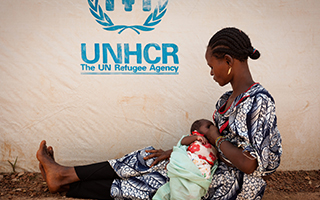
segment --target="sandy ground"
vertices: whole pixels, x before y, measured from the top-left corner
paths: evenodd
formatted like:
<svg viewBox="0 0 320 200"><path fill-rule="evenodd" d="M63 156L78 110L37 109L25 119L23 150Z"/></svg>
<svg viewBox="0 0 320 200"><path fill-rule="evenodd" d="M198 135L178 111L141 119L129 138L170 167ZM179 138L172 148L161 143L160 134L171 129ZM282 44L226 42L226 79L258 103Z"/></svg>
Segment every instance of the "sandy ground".
<svg viewBox="0 0 320 200"><path fill-rule="evenodd" d="M320 170L314 170L310 171L278 171L266 178L267 186L263 200L302 200L320 200ZM0 199L28 200L32 200L36 199L41 200L75 200L72 198L66 198L64 194L50 194L40 173L22 172L19 173L0 173Z"/></svg>
<svg viewBox="0 0 320 200"><path fill-rule="evenodd" d="M297 193L290 193L292 194L281 192L278 192L274 193L266 193L263 198L263 200L319 200L320 198L320 193L318 192L312 193L308 192L304 193L305 192ZM59 197L36 197L32 198L26 197L18 197L17 196L13 197L8 199L16 200L62 200L60 199L69 200L76 200L73 198L67 198L63 196ZM7 199L9 198L1 198L0 196L0 199Z"/></svg>

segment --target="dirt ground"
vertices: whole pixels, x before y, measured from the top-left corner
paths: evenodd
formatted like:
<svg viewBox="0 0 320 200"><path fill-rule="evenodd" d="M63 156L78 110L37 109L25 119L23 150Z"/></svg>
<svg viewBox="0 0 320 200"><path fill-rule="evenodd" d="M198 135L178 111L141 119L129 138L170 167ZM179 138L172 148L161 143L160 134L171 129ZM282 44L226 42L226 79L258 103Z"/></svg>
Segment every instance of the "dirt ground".
<svg viewBox="0 0 320 200"><path fill-rule="evenodd" d="M266 178L267 184L268 184L263 200L280 200L285 199L296 200L300 199L307 200L313 200L320 199L320 170L315 170L311 171L278 171ZM19 173L0 173L0 199L30 200L57 200L59 199L72 200L72 198L66 198L64 194L51 194L48 190L46 185L40 173L21 172Z"/></svg>

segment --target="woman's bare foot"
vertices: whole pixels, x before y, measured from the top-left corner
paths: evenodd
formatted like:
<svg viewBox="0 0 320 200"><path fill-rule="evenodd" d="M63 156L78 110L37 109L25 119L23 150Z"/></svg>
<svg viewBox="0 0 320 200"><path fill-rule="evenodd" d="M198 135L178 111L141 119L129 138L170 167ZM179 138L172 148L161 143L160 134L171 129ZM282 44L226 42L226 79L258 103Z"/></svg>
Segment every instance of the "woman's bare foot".
<svg viewBox="0 0 320 200"><path fill-rule="evenodd" d="M47 150L48 155L53 159L51 160L56 160L54 158L54 154L53 147L49 146L47 149Z"/></svg>
<svg viewBox="0 0 320 200"><path fill-rule="evenodd" d="M36 154L36 156L40 163L39 166L43 176L45 177L45 181L46 181L50 192L53 193L59 192L66 189L69 184L74 182L79 181L79 179L75 172L74 168L72 167L68 167L62 166L55 162L53 158L53 150L51 146L51 148L47 148L45 139L40 144L40 146Z"/></svg>
<svg viewBox="0 0 320 200"><path fill-rule="evenodd" d="M47 153L52 160L54 160L54 156L53 147L49 146L46 151L47 151ZM43 167L41 163L39 161L39 168L41 172L43 178L46 182L46 174Z"/></svg>
<svg viewBox="0 0 320 200"><path fill-rule="evenodd" d="M43 167L41 163L39 161L39 168L42 176L45 181L46 181L46 175Z"/></svg>

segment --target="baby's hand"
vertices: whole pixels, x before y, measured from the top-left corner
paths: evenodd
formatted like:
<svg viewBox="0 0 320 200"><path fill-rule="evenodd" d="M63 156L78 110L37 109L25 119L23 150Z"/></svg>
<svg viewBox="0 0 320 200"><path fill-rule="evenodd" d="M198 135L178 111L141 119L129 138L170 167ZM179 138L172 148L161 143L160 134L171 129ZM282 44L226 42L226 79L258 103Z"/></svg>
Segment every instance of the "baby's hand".
<svg viewBox="0 0 320 200"><path fill-rule="evenodd" d="M196 140L200 142L205 145L206 143L207 145L208 141L205 137L201 136L197 136Z"/></svg>

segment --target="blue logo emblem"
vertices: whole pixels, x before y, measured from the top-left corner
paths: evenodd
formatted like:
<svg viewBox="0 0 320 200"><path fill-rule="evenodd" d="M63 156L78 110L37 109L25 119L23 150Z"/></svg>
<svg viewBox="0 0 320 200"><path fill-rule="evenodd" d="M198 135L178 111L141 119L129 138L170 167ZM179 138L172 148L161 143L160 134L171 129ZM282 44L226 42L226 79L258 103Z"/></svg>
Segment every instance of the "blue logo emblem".
<svg viewBox="0 0 320 200"><path fill-rule="evenodd" d="M90 11L93 16L96 20L105 30L110 31L118 31L118 34L121 34L124 30L129 29L133 30L138 34L140 34L140 31L150 31L154 30L154 27L161 22L162 18L165 14L167 9L168 0L157 0L158 3L142 25L118 25L113 23L112 19L108 15L106 11L105 13L99 4L97 0L88 0L89 8L90 6ZM136 0L122 0L122 4L124 7L124 11L128 12L132 12L132 7ZM142 0L142 10L145 12L151 12L151 0ZM105 10L109 12L114 11L114 0L105 0Z"/></svg>

